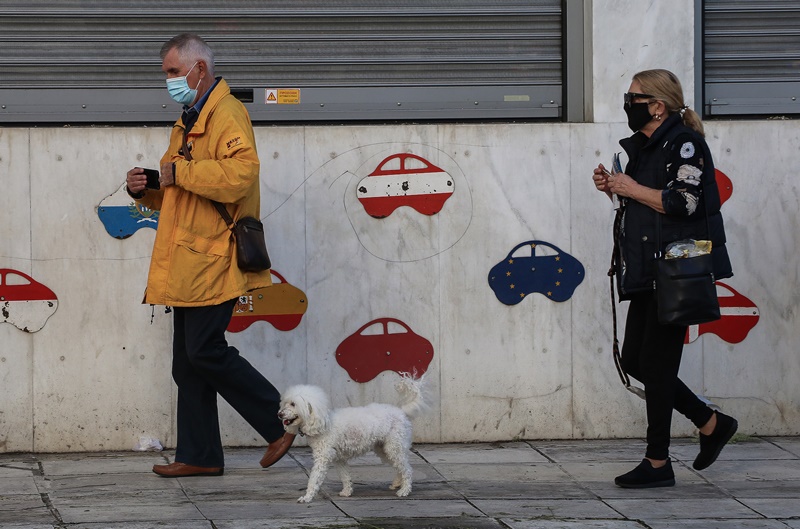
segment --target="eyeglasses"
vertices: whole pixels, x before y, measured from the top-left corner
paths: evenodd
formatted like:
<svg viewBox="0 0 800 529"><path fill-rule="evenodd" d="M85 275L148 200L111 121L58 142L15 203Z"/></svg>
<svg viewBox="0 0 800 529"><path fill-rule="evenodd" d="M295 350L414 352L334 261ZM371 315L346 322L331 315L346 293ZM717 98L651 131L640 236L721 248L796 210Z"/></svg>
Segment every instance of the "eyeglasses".
<svg viewBox="0 0 800 529"><path fill-rule="evenodd" d="M624 93L624 103L627 107L633 104L635 99L639 98L642 99L655 99L655 96L647 94L631 92L626 92L628 93Z"/></svg>

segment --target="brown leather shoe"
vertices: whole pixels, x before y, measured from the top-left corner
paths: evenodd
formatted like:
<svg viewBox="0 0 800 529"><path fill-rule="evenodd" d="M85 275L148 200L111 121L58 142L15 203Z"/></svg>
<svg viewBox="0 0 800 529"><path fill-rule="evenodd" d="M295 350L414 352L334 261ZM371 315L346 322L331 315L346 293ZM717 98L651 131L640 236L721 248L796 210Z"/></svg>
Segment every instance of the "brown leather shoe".
<svg viewBox="0 0 800 529"><path fill-rule="evenodd" d="M167 465L154 465L152 471L162 477L177 477L200 476L221 476L225 470L221 467L202 467L190 465L178 462L174 462Z"/></svg>
<svg viewBox="0 0 800 529"><path fill-rule="evenodd" d="M265 468L269 467L278 461L287 453L293 442L296 436L295 434L285 433L281 438L269 444L264 455L260 461L260 465Z"/></svg>

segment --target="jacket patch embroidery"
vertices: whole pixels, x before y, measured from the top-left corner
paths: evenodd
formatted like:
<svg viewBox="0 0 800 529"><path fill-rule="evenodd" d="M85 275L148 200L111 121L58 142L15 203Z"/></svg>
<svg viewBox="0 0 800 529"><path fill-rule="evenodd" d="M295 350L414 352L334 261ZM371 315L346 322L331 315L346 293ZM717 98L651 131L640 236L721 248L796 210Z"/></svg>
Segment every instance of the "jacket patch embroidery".
<svg viewBox="0 0 800 529"><path fill-rule="evenodd" d="M695 149L694 145L690 142L686 142L681 146L680 150L680 154L681 158L685 159L689 159L693 157L695 153Z"/></svg>
<svg viewBox="0 0 800 529"><path fill-rule="evenodd" d="M241 137L238 136L234 138L227 141L226 144L227 149L230 150L234 147L236 147L242 145Z"/></svg>

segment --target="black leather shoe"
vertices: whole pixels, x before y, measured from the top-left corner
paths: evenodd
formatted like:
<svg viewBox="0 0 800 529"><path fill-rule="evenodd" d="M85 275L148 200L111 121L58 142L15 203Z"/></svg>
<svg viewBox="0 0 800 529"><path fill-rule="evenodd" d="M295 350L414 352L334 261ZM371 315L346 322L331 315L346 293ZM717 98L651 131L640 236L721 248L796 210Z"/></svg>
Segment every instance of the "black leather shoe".
<svg viewBox="0 0 800 529"><path fill-rule="evenodd" d="M643 459L641 463L631 471L615 478L615 484L623 488L645 488L666 487L675 485L675 480L674 473L671 466L671 461L667 459L666 464L659 468L654 468L648 459Z"/></svg>
<svg viewBox="0 0 800 529"><path fill-rule="evenodd" d="M720 412L716 412L717 422L713 432L709 435L700 434L700 451L693 464L693 468L697 470L702 470L708 467L715 462L720 453L723 448L736 432L738 428L738 423L735 419Z"/></svg>

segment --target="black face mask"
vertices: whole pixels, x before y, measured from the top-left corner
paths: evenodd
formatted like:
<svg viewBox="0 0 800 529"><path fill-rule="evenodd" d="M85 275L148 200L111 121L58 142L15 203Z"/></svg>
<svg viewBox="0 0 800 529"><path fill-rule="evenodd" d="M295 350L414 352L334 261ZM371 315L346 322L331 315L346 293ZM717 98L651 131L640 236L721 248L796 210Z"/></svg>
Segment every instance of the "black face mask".
<svg viewBox="0 0 800 529"><path fill-rule="evenodd" d="M634 132L641 130L645 125L651 121L653 117L649 112L649 103L634 103L630 105L624 105L624 109L627 115L629 128Z"/></svg>

